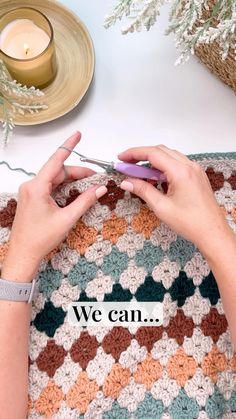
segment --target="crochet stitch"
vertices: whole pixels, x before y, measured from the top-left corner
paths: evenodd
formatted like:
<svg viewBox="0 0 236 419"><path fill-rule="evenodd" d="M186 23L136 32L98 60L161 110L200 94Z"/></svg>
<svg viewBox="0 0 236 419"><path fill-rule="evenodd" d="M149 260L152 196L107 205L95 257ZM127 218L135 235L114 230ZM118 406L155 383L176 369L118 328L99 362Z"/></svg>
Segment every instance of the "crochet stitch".
<svg viewBox="0 0 236 419"><path fill-rule="evenodd" d="M65 185L55 192L55 199L61 207L67 205L92 184L107 184L108 192L78 221L65 240L42 261L38 275L40 279L40 293L32 305L32 319L30 329L29 360L29 394L28 417L34 419L48 418L59 419L132 419L222 419L233 418L236 411L236 361L216 281L205 260L193 244L179 237L157 218L143 201L134 195L120 189L119 185L123 177L110 174L97 174L92 177ZM128 327L89 326L85 328L69 324L67 318L68 304L73 301L158 301L164 303L164 321L161 327L132 325ZM205 169L218 202L232 229L236 232L236 155L194 156ZM17 195L1 194L0 199L0 262L4 260L17 204Z"/></svg>

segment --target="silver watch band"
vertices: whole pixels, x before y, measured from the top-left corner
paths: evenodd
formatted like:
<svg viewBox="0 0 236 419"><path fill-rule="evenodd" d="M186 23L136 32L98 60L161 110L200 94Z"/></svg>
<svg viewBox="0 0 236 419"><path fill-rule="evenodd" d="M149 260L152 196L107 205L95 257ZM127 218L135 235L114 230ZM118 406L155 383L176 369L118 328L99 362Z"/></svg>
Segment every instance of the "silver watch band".
<svg viewBox="0 0 236 419"><path fill-rule="evenodd" d="M31 303L37 293L38 289L37 285L38 283L36 279L33 279L33 281L29 283L22 283L14 281L10 281L0 278L0 300L4 300L22 302L26 302Z"/></svg>

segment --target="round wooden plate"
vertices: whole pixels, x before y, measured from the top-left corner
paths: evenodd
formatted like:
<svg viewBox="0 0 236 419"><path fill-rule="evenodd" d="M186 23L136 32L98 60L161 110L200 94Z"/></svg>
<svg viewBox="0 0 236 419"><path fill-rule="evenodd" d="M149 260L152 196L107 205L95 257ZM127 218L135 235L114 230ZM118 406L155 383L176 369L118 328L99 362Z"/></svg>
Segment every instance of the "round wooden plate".
<svg viewBox="0 0 236 419"><path fill-rule="evenodd" d="M45 93L44 102L49 108L34 114L16 115L14 121L15 125L34 125L44 123L58 118L72 110L81 100L88 89L93 77L94 69L94 51L92 41L87 29L80 19L68 9L59 3L53 0L34 0L33 5L31 0L0 0L0 13L2 14L11 9L24 6L33 7L46 15L52 23L54 29L55 43L57 58L57 64L58 68L56 77L50 86L42 90ZM0 108L0 118L2 117Z"/></svg>

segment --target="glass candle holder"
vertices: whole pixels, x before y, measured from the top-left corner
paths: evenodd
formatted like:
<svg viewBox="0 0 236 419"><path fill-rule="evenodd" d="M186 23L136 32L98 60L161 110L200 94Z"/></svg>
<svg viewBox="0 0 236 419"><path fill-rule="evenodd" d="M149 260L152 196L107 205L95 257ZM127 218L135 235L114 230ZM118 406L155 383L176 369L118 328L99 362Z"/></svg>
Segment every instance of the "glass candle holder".
<svg viewBox="0 0 236 419"><path fill-rule="evenodd" d="M55 77L57 68L56 63L56 56L54 40L53 28L48 18L42 12L30 7L23 7L9 11L0 17L0 57L3 61L12 77L24 85L39 87L45 87L51 83Z"/></svg>

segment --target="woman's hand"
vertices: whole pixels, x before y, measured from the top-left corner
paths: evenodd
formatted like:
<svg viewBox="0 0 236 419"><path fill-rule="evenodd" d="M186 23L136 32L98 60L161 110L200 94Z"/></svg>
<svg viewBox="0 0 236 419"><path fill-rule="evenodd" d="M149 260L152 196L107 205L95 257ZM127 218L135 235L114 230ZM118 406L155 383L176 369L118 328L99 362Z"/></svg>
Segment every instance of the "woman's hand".
<svg viewBox="0 0 236 419"><path fill-rule="evenodd" d="M153 210L157 216L179 234L194 243L204 252L212 245L212 234L215 238L223 236L227 232L231 231L220 208L217 203L207 176L202 168L195 162L190 161L186 156L177 151L170 149L162 145L157 146L133 148L119 154L119 158L124 161L134 162L141 161L149 161L154 167L163 171L166 176L168 184L168 193L164 195L149 183L138 179L128 179L121 184L122 188L132 192L144 199Z"/></svg>
<svg viewBox="0 0 236 419"><path fill-rule="evenodd" d="M149 183L138 179L128 179L120 184L123 189L134 193L144 199L162 221L169 225L176 232L194 243L204 255L217 281L230 331L233 345L236 351L236 267L235 263L236 257L236 236L227 223L223 213L217 203L205 172L197 163L190 161L185 155L161 145L154 147L143 147L130 149L120 154L119 158L124 161L134 162L141 161L148 161L155 167L163 171L166 176L168 184L168 191L166 196Z"/></svg>
<svg viewBox="0 0 236 419"><path fill-rule="evenodd" d="M2 277L11 280L31 280L42 258L60 243L66 236L68 232L76 222L95 202L99 197L105 194L107 190L105 186L94 186L90 188L69 205L64 208L60 208L51 196L52 191L61 183L65 181L79 179L92 175L94 172L87 168L75 166L64 166L64 162L71 153L64 149L58 148L39 172L35 178L21 185L19 191L19 196L16 213L11 233L9 250L2 269ZM63 145L71 149L73 149L80 140L82 134L76 133L66 141ZM14 263L17 256L17 264Z"/></svg>

